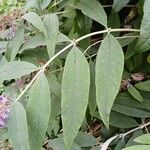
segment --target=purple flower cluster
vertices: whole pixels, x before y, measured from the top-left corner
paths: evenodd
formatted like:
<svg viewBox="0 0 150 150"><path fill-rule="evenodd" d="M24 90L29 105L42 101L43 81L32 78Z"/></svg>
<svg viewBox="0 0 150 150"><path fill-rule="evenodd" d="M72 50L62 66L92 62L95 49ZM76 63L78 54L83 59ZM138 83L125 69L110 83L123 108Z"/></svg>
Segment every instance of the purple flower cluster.
<svg viewBox="0 0 150 150"><path fill-rule="evenodd" d="M5 128L6 126L10 111L10 101L6 96L2 96L1 94L0 99L0 128Z"/></svg>

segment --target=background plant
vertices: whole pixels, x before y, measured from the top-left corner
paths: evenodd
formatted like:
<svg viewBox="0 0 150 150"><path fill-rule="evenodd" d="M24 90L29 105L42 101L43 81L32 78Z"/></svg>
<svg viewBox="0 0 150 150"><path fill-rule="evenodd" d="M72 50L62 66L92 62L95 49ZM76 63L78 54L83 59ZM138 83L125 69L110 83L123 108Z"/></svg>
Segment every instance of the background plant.
<svg viewBox="0 0 150 150"><path fill-rule="evenodd" d="M142 1L126 0L122 1L118 0L111 1L105 0L95 1L97 0L68 0L64 1L38 0L13 3L14 9L10 8L8 3L3 2L3 7L1 18L2 22L0 48L1 53L0 70L1 96L6 95L11 103L9 106L10 112L9 117L6 121L8 127L2 126L1 133L2 146L12 147L16 150L39 150L43 149L66 150L96 150L100 149L105 150L109 148L115 150L130 150L135 149L146 150L150 148L149 134L150 98L150 85L149 76L150 72L149 47L150 15L149 8L150 4L149 0ZM7 7L11 11L7 14L3 12L8 11ZM5 104L0 104L2 108Z"/></svg>

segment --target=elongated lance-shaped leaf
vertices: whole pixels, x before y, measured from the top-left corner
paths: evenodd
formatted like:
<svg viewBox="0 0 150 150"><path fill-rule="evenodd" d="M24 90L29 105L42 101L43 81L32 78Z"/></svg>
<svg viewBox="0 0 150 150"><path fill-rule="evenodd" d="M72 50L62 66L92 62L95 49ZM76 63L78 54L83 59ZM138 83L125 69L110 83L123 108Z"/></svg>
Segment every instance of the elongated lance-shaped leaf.
<svg viewBox="0 0 150 150"><path fill-rule="evenodd" d="M145 0L144 5L144 12L143 19L141 25L141 32L142 36L146 38L150 38L150 13L149 8L150 4L150 0Z"/></svg>
<svg viewBox="0 0 150 150"><path fill-rule="evenodd" d="M56 14L49 14L51 15L46 15L43 21L44 21L45 27L46 27L47 35L48 35L47 38L45 38L46 45L48 50L48 53L50 58L54 55L55 51L55 44L56 46L59 30L59 22L58 18Z"/></svg>
<svg viewBox="0 0 150 150"><path fill-rule="evenodd" d="M144 134L138 137L133 141L135 141L139 143L146 144L150 145L150 134L148 133L149 134Z"/></svg>
<svg viewBox="0 0 150 150"><path fill-rule="evenodd" d="M43 32L46 37L47 37L47 34L46 29L43 22L42 21L40 17L41 16L39 16L34 12L30 12L26 14L23 16L23 20L24 18L26 20L38 29L39 29L39 31Z"/></svg>
<svg viewBox="0 0 150 150"><path fill-rule="evenodd" d="M112 7L114 12L118 12L129 3L130 0L114 0L113 5Z"/></svg>
<svg viewBox="0 0 150 150"><path fill-rule="evenodd" d="M26 113L24 109L24 108L20 102L14 102L11 107L10 118L8 122L8 132L10 139L11 142L15 150L30 150L29 144L28 131L26 115Z"/></svg>
<svg viewBox="0 0 150 150"><path fill-rule="evenodd" d="M8 46L9 48L8 52L9 50L11 54L10 59L10 60L14 60L20 48L24 41L24 28L19 28L16 33L16 37L15 35L14 39L12 39L12 42L11 40Z"/></svg>
<svg viewBox="0 0 150 150"><path fill-rule="evenodd" d="M64 130L63 136L66 147L66 150L70 150L71 147L73 142L84 119L86 110L88 103L89 90L90 82L90 77L89 66L86 59L81 51L76 47L74 47L69 53L66 60L63 76L62 83L62 105L61 103L62 110L62 114L63 132Z"/></svg>
<svg viewBox="0 0 150 150"><path fill-rule="evenodd" d="M41 150L43 141L45 136L45 135L48 125L50 115L51 107L51 102L49 85L47 80L44 74L42 73L41 73L35 82L33 86L30 91L29 98L29 100L27 108L27 117L29 128L29 132L30 146L31 150Z"/></svg>
<svg viewBox="0 0 150 150"><path fill-rule="evenodd" d="M96 99L98 106L100 115L104 123L108 128L109 126L109 120L111 109L113 105L115 99L119 90L120 85L123 71L124 65L124 55L121 47L117 40L110 34L107 34L107 35L104 39L98 51L96 63L96 88Z"/></svg>
<svg viewBox="0 0 150 150"><path fill-rule="evenodd" d="M107 16L102 6L98 1L94 0L81 0L79 4L77 6L78 10L79 8L83 13L84 14L94 20L106 27L107 27Z"/></svg>

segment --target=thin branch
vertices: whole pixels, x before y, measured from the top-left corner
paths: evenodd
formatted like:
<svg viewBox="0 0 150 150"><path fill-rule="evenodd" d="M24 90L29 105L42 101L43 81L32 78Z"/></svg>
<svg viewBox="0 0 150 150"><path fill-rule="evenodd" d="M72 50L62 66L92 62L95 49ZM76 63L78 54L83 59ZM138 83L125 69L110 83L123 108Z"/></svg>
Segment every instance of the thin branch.
<svg viewBox="0 0 150 150"><path fill-rule="evenodd" d="M41 68L30 82L22 92L16 99L15 101L18 101L30 87L41 73L43 73L47 66L56 58L65 51L72 47L73 46L75 46L79 41L80 43L80 41L92 36L105 33L116 32L140 32L140 30L138 29L123 29L125 28L121 29L114 29L108 28L108 29L100 31L95 32L85 35L81 37L76 40L74 40L68 45L61 50L57 53L48 61L47 62L42 68L41 66Z"/></svg>
<svg viewBox="0 0 150 150"><path fill-rule="evenodd" d="M92 47L102 42L104 40L100 40L90 45L84 52L84 54ZM121 37L116 37L116 39L120 39L133 38L139 38L141 36L123 36Z"/></svg>
<svg viewBox="0 0 150 150"><path fill-rule="evenodd" d="M123 134L119 134L114 136L110 138L104 143L102 145L101 150L107 150L108 147L111 142L118 137L121 138L123 138L128 135L136 131L144 128L150 125L150 122L146 123L142 125L127 132Z"/></svg>

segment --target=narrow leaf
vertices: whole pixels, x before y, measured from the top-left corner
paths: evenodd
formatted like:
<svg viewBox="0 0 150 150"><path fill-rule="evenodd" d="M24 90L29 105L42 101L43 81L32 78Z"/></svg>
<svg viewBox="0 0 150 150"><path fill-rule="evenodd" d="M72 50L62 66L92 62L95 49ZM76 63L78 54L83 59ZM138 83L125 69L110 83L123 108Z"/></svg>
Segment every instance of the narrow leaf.
<svg viewBox="0 0 150 150"><path fill-rule="evenodd" d="M15 79L19 78L25 75L27 75L32 72L38 70L38 68L34 65L30 63L22 61L12 61L7 63L6 63L0 66L0 73L1 71L0 77L0 81Z"/></svg>
<svg viewBox="0 0 150 150"><path fill-rule="evenodd" d="M7 48L8 42L6 41L0 41L0 53L3 53Z"/></svg>
<svg viewBox="0 0 150 150"><path fill-rule="evenodd" d="M127 89L130 94L137 100L141 102L145 101L144 100L142 96L136 88L130 84Z"/></svg>
<svg viewBox="0 0 150 150"><path fill-rule="evenodd" d="M138 83L135 85L136 88L143 91L147 91L150 92L150 80L147 81Z"/></svg>
<svg viewBox="0 0 150 150"><path fill-rule="evenodd" d="M15 150L30 150L29 146L28 129L27 124L26 113L24 109L24 108L20 102L14 102L11 107L10 120L9 118L8 125L8 132L10 139L11 142Z"/></svg>
<svg viewBox="0 0 150 150"><path fill-rule="evenodd" d="M90 82L90 76L89 67L86 59L79 49L75 46L70 52L67 57L65 65L63 77L62 82L62 119L64 135L64 141L66 146L66 150L70 150L70 148L73 142L84 119L85 114L88 103L88 99Z"/></svg>
<svg viewBox="0 0 150 150"><path fill-rule="evenodd" d="M143 144L149 144L150 146L150 134L149 133L147 134L142 135L135 139L136 142Z"/></svg>
<svg viewBox="0 0 150 150"><path fill-rule="evenodd" d="M94 0L90 1L92 0L88 0L84 1L86 0L81 0L79 4L77 6L78 10L79 8L83 13L84 14L91 18L92 19L98 22L104 26L107 27L107 16L102 6L98 1Z"/></svg>
<svg viewBox="0 0 150 150"><path fill-rule="evenodd" d="M150 37L150 13L149 8L150 4L150 0L145 0L144 5L144 14L143 19L141 25L141 33L143 37L148 38Z"/></svg>
<svg viewBox="0 0 150 150"><path fill-rule="evenodd" d="M59 27L59 21L57 15L53 14L49 14L51 15L46 15L43 21L44 21L45 27L46 27L47 35L48 35L46 39L45 38L47 49L48 49L48 53L50 58L54 55L55 51L55 47L57 42Z"/></svg>
<svg viewBox="0 0 150 150"><path fill-rule="evenodd" d="M39 31L43 32L45 36L47 36L46 29L44 25L44 24L39 16L34 12L30 12L26 14L23 16L23 20L24 18L26 20L38 29L39 29Z"/></svg>
<svg viewBox="0 0 150 150"><path fill-rule="evenodd" d="M150 145L135 145L137 146L133 146L122 149L123 150L149 150L150 149Z"/></svg>
<svg viewBox="0 0 150 150"><path fill-rule="evenodd" d="M12 42L11 40L8 46L9 50L7 50L11 52L9 53L11 53L10 60L14 60L20 48L24 41L24 28L19 28L16 33L16 37L15 35L14 39L12 39Z"/></svg>
<svg viewBox="0 0 150 150"><path fill-rule="evenodd" d="M48 6L51 2L51 0L42 0L41 2L41 6L42 10L46 8L47 6L48 8Z"/></svg>
<svg viewBox="0 0 150 150"><path fill-rule="evenodd" d="M36 34L35 36L31 37L25 42L20 50L20 54L21 53L25 50L29 49L33 49L39 46L43 46L47 44L46 43L44 35L41 33ZM62 42L70 41L68 37L61 33L59 33L58 36L57 43Z"/></svg>
<svg viewBox="0 0 150 150"><path fill-rule="evenodd" d="M35 82L33 86L30 91L29 98L29 100L27 108L27 118L29 126L29 132L30 144L31 150L41 150L43 141L45 136L45 135L48 125L50 115L51 107L50 89L49 88L48 82L44 74L42 73L41 73Z"/></svg>
<svg viewBox="0 0 150 150"><path fill-rule="evenodd" d="M119 90L120 85L123 71L124 63L124 57L122 49L120 45L116 39L110 34L108 34L105 38L100 47L98 53L96 63L96 98L100 114L101 117L104 123L108 128L109 126L109 118L111 109L113 105L115 99Z"/></svg>
<svg viewBox="0 0 150 150"><path fill-rule="evenodd" d="M90 114L93 115L94 115L94 113L96 109L97 106L96 101L96 94L95 79L95 63L92 61L89 62L90 70L90 87L89 100L89 104Z"/></svg>
<svg viewBox="0 0 150 150"><path fill-rule="evenodd" d="M114 0L113 6L112 7L114 12L118 12L129 3L130 0Z"/></svg>

